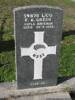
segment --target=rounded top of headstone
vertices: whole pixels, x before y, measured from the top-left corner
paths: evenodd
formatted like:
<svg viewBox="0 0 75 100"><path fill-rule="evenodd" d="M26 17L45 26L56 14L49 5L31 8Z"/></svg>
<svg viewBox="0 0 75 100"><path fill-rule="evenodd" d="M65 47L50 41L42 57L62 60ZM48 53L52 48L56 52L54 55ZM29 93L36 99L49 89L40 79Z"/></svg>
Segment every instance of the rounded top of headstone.
<svg viewBox="0 0 75 100"><path fill-rule="evenodd" d="M14 13L16 11L27 9L34 8L48 8L52 9L63 10L62 8L54 6L42 5L30 5L32 6L28 6L18 7L13 9Z"/></svg>

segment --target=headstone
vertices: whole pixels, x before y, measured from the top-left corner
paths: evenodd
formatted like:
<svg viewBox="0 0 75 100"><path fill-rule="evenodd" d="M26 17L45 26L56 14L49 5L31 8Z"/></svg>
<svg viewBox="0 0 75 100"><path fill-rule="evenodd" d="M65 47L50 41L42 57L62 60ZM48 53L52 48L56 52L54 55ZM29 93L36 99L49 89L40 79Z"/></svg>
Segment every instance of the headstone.
<svg viewBox="0 0 75 100"><path fill-rule="evenodd" d="M62 32L62 27L63 11L61 8L45 6L26 6L28 7L23 7L15 8L14 11L14 28L15 32L16 57L17 75L17 87L20 89L24 88L37 87L53 85L56 85L57 81L58 65L59 67L58 63L59 53L60 43Z"/></svg>

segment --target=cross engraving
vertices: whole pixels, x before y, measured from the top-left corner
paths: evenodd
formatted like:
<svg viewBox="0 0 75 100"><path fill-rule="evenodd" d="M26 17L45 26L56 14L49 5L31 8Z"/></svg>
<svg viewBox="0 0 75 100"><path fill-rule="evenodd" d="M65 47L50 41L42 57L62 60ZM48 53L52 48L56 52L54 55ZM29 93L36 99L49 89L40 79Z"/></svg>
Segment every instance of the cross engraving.
<svg viewBox="0 0 75 100"><path fill-rule="evenodd" d="M52 54L56 55L56 45L54 46L47 46L47 45L44 41L44 31L39 31L41 32L36 31L38 32L34 32L34 37L35 37L33 45L32 43L31 46L29 48L25 48L21 47L21 57L26 56L30 56L32 60L33 58L34 62L34 74L33 78L34 80L37 79L42 79L42 73L43 59L48 55Z"/></svg>

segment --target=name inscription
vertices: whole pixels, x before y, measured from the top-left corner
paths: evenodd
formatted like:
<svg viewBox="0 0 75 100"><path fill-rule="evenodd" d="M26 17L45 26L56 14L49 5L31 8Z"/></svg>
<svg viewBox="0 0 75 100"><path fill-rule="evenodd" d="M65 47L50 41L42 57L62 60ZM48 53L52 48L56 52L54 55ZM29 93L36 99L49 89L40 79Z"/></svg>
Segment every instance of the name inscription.
<svg viewBox="0 0 75 100"><path fill-rule="evenodd" d="M33 29L35 26L36 29L40 29L41 27L41 29L48 28L55 28L54 23L52 19L53 18L53 14L46 13L38 14L34 14L36 13L32 14L24 14L24 20L23 29Z"/></svg>

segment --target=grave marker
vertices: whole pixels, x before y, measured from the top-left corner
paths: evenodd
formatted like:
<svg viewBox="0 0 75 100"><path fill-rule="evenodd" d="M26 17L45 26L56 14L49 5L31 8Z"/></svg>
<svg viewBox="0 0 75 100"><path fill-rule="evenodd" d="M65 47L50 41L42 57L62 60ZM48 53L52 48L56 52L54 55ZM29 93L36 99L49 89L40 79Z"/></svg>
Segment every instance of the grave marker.
<svg viewBox="0 0 75 100"><path fill-rule="evenodd" d="M19 89L32 87L45 86L52 85L56 85L57 81L57 75L58 63L59 51L62 29L62 21L63 13L62 9L54 7L44 6L32 6L28 7L23 7L15 8L14 11L14 16L15 24L14 22L15 34L16 56L17 74L17 85Z"/></svg>

